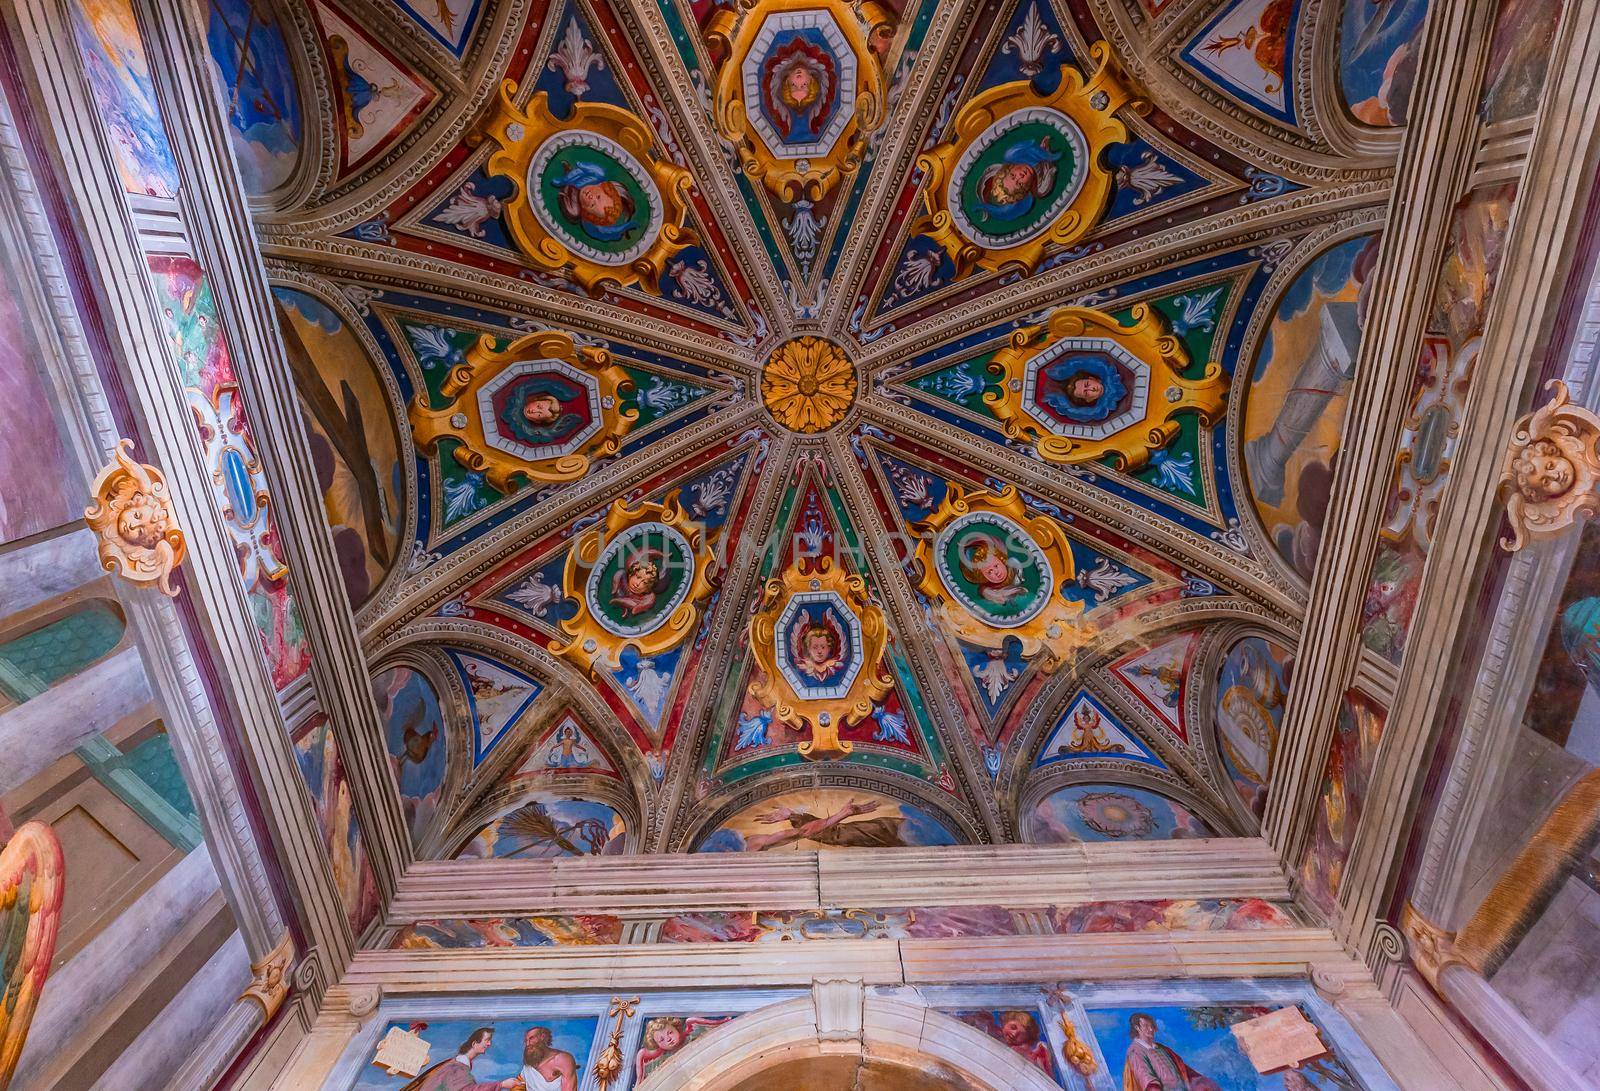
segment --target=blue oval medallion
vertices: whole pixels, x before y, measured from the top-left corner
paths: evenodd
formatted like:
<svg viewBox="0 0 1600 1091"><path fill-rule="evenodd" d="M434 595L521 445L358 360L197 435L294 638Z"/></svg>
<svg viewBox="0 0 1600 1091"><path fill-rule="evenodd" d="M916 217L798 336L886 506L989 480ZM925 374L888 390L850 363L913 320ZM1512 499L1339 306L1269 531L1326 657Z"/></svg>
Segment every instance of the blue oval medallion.
<svg viewBox="0 0 1600 1091"><path fill-rule="evenodd" d="M221 456L222 483L236 522L247 529L254 524L259 514L253 479L246 459L237 448L229 447L224 450Z"/></svg>

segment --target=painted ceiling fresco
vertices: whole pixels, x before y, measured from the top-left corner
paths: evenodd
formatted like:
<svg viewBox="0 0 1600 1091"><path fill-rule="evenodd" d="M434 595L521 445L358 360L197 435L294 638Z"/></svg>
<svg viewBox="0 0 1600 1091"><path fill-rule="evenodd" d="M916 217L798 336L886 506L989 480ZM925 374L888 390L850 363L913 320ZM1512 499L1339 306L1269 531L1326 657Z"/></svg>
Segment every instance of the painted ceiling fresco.
<svg viewBox="0 0 1600 1091"><path fill-rule="evenodd" d="M1206 837L1256 830L1336 459L1425 4L1289 0L761 0L745 5L617 0L212 0L210 44L232 117L349 598L360 620L404 813L421 856L519 858L617 853Z"/></svg>

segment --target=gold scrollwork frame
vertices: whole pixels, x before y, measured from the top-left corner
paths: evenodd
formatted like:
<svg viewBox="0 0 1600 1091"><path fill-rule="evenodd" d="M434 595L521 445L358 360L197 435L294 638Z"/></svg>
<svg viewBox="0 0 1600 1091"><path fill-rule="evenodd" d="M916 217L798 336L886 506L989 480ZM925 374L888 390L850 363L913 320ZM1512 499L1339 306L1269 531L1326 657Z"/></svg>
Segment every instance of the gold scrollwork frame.
<svg viewBox="0 0 1600 1091"><path fill-rule="evenodd" d="M722 55L715 92L714 120L719 133L736 147L742 171L758 179L783 202L820 201L845 176L856 172L863 160L868 135L880 127L886 117L886 83L882 59L895 23L891 12L872 0L759 0L740 9L720 7L707 24L706 38L714 53ZM802 159L780 157L752 127L743 92L743 67L766 20L775 14L823 11L834 20L855 57L858 89L852 116L825 154Z"/></svg>
<svg viewBox="0 0 1600 1091"><path fill-rule="evenodd" d="M796 747L803 757L814 759L841 757L850 754L854 744L838 737L841 727L857 724L871 714L874 703L888 696L893 681L884 669L883 659L887 646L887 623L884 611L871 600L864 579L835 565L831 557L821 557L805 572L795 564L766 582L756 613L751 617L748 629L750 644L760 675L747 686L750 697L774 709L775 717L799 731L810 731L810 739ZM776 640L778 622L792 598L800 593L831 592L854 614L861 628L861 666L846 694L839 698L809 699L800 697L778 669Z"/></svg>
<svg viewBox="0 0 1600 1091"><path fill-rule="evenodd" d="M571 275L585 291L597 296L610 287L628 287L638 283L653 294L659 294L659 280L672 256L699 241L696 233L687 226L687 194L692 181L688 169L659 161L650 153L655 141L651 128L631 112L607 103L578 102L567 119L558 119L550 112L546 93L534 94L525 111L515 106L516 83L508 80L502 85L498 106L482 131L500 146L487 160L488 173L510 178L515 190L504 202L505 223L518 246L537 267L555 273L571 266ZM619 146L647 173L662 203L660 225L655 237L640 255L625 263L609 264L575 253L543 225L534 209L529 191L529 171L540 148L554 135L577 130L595 134Z"/></svg>
<svg viewBox="0 0 1600 1091"><path fill-rule="evenodd" d="M1030 275L1050 250L1071 245L1095 227L1110 201L1114 178L1101 162L1104 147L1128 140L1127 126L1113 115L1124 106L1145 107L1112 61L1110 48L1104 41L1091 44L1089 54L1098 64L1087 80L1071 65L1062 65L1058 89L1045 99L1037 96L1030 80L1006 83L980 93L956 111L951 138L919 156L917 164L926 177L923 196L929 213L913 226L912 233L930 236L948 253L960 278L976 267L997 271L1017 268ZM949 187L960 160L970 146L999 121L1025 107L1054 110L1068 117L1081 131L1088 147L1081 189L1049 227L1013 245L993 250L963 235L949 203Z"/></svg>
<svg viewBox="0 0 1600 1091"><path fill-rule="evenodd" d="M676 489L660 504L646 502L632 507L623 498L612 502L603 525L595 525L581 534L569 550L564 569L563 586L569 598L577 603L577 613L560 624L569 641L552 645L552 653L569 659L591 676L601 668L620 669L622 649L632 645L642 659L665 653L692 636L699 624L703 605L715 587L716 565L712 541L702 524L692 520L682 509ZM677 532L688 546L694 568L687 591L676 608L651 631L631 637L610 632L592 613L586 593L589 576L607 546L636 527L651 523L659 524Z"/></svg>
<svg viewBox="0 0 1600 1091"><path fill-rule="evenodd" d="M1109 457L1118 471L1134 472L1146 467L1152 453L1169 445L1181 430L1176 418L1180 412L1194 411L1208 427L1220 419L1225 409L1228 380L1219 361L1208 361L1201 377L1187 380L1182 374L1190 362L1180 340L1168 332L1159 314L1146 303L1131 307L1132 325L1122 325L1113 315L1083 307L1059 307L1043 325L1025 327L1012 333L1009 345L995 354L987 368L1000 379L1000 390L985 393L985 401L1000 422L1007 437L1033 443L1038 457L1055 464L1086 463ZM1103 437L1087 438L1058 435L1043 426L1023 404L1028 363L1053 344L1065 338L1091 338L1111 342L1149 369L1143 415Z"/></svg>
<svg viewBox="0 0 1600 1091"><path fill-rule="evenodd" d="M1019 640L1024 657L1041 656L1042 669L1049 674L1087 637L1081 626L1082 603L1067 602L1060 594L1061 587L1076 575L1069 541L1052 518L1028 510L1016 486L1007 486L998 492L951 485L937 509L914 527L919 537L915 555L921 571L919 589L934 607L937 618L955 637L983 648L1002 649L1007 639ZM1053 577L1046 588L1048 603L1034 616L1014 627L990 626L955 599L939 574L935 547L940 533L957 519L976 512L999 516L1025 533L1048 562Z"/></svg>
<svg viewBox="0 0 1600 1091"><path fill-rule="evenodd" d="M614 455L639 415L636 408L624 410L620 404L634 387L624 368L614 363L608 350L579 345L567 334L549 331L523 336L497 352L494 337L485 334L467 353L464 362L452 369L440 386L441 395L450 400L441 408L432 408L427 391L420 389L409 410L409 420L418 447L429 453L436 452L441 438L460 441L452 456L467 470L482 474L491 486L507 495L514 490L513 479L520 476L534 482L555 483L575 480L587 473L595 459ZM571 453L530 462L498 449L490 442L476 402L479 389L516 363L540 360L560 362L597 384L600 429Z"/></svg>

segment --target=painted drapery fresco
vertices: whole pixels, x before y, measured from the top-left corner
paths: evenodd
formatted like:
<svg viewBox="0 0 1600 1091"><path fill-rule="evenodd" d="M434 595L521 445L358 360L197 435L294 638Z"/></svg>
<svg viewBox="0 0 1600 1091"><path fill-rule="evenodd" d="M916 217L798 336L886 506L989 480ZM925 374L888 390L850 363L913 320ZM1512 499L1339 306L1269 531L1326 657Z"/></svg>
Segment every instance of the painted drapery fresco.
<svg viewBox="0 0 1600 1091"><path fill-rule="evenodd" d="M1434 299L1413 384L1385 516L1363 608L1362 639L1366 646L1397 666L1402 660L1436 523L1463 435L1467 399L1471 390L1515 200L1516 186L1508 184L1472 190L1459 202L1452 217L1446 252L1434 289Z"/></svg>
<svg viewBox="0 0 1600 1091"><path fill-rule="evenodd" d="M296 167L304 134L299 93L286 41L270 4L263 0L208 0L207 38L216 75L228 104L233 131L233 143L246 189L256 195L267 194L285 184Z"/></svg>
<svg viewBox="0 0 1600 1091"><path fill-rule="evenodd" d="M1169 899L1153 901L1117 901L1041 907L978 905L854 909L711 911L662 916L653 943L777 943L861 939L939 939L1033 935L1124 934L1138 932L1236 932L1297 927L1295 917L1282 905L1257 899ZM395 949L441 949L608 945L622 943L623 923L621 917L594 914L578 916L420 920L399 929L389 945Z"/></svg>
<svg viewBox="0 0 1600 1091"><path fill-rule="evenodd" d="M281 286L274 289L289 363L300 399L337 559L352 606L360 607L375 591L397 558L404 507L400 442L386 390L360 341L331 307L306 291Z"/></svg>
<svg viewBox="0 0 1600 1091"><path fill-rule="evenodd" d="M1277 550L1295 571L1309 580L1318 552L1349 391L1358 357L1368 281L1377 256L1377 236L1363 236L1338 243L1314 258L1287 289L1256 355L1245 412L1243 457L1257 511Z"/></svg>
<svg viewBox="0 0 1600 1091"><path fill-rule="evenodd" d="M1154 791L1121 784L1082 784L1059 789L1038 802L1023 818L1024 838L1033 843L1068 843L1082 841L1134 841L1160 839L1204 838L1214 836L1209 827L1186 807Z"/></svg>
<svg viewBox="0 0 1600 1091"><path fill-rule="evenodd" d="M420 843L440 805L447 768L448 731L436 691L425 675L409 667L396 667L373 677L373 690L405 816L414 844Z"/></svg>
<svg viewBox="0 0 1600 1091"><path fill-rule="evenodd" d="M23 314L14 275L16 256L0 251L6 270L0 274L0 545L80 519L86 499L86 491L68 450L39 365L39 353Z"/></svg>
<svg viewBox="0 0 1600 1091"><path fill-rule="evenodd" d="M883 796L840 789L817 789L777 795L729 818L701 840L698 852L748 852L782 850L802 851L835 848L879 848L916 847L955 844L954 834L924 809Z"/></svg>
<svg viewBox="0 0 1600 1091"><path fill-rule="evenodd" d="M1334 915L1345 868L1358 829L1368 781L1385 725L1385 711L1363 695L1353 690L1344 696L1337 715L1336 729L1323 775L1312 832L1300 870L1301 887L1313 904L1327 914Z"/></svg>
<svg viewBox="0 0 1600 1091"><path fill-rule="evenodd" d="M1498 122L1526 116L1535 112L1545 85L1550 55L1564 6L1561 0L1500 0L1491 37L1488 62L1483 81L1480 114L1486 122Z"/></svg>

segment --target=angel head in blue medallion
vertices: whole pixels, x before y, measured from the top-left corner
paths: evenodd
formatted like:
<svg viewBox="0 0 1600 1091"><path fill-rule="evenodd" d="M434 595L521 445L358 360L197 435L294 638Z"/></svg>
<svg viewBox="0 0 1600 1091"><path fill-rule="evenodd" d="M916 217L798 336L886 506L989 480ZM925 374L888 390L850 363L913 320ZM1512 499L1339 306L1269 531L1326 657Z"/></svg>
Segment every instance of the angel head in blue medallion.
<svg viewBox="0 0 1600 1091"><path fill-rule="evenodd" d="M1071 353L1041 371L1042 384L1039 399L1045 407L1065 420L1084 424L1102 422L1114 414L1126 396L1126 385L1118 368L1103 355L1086 353Z"/></svg>
<svg viewBox="0 0 1600 1091"><path fill-rule="evenodd" d="M834 684L848 667L853 654L845 626L833 608L826 604L812 604L800 612L792 623L788 644L791 663L795 670L817 687Z"/></svg>

